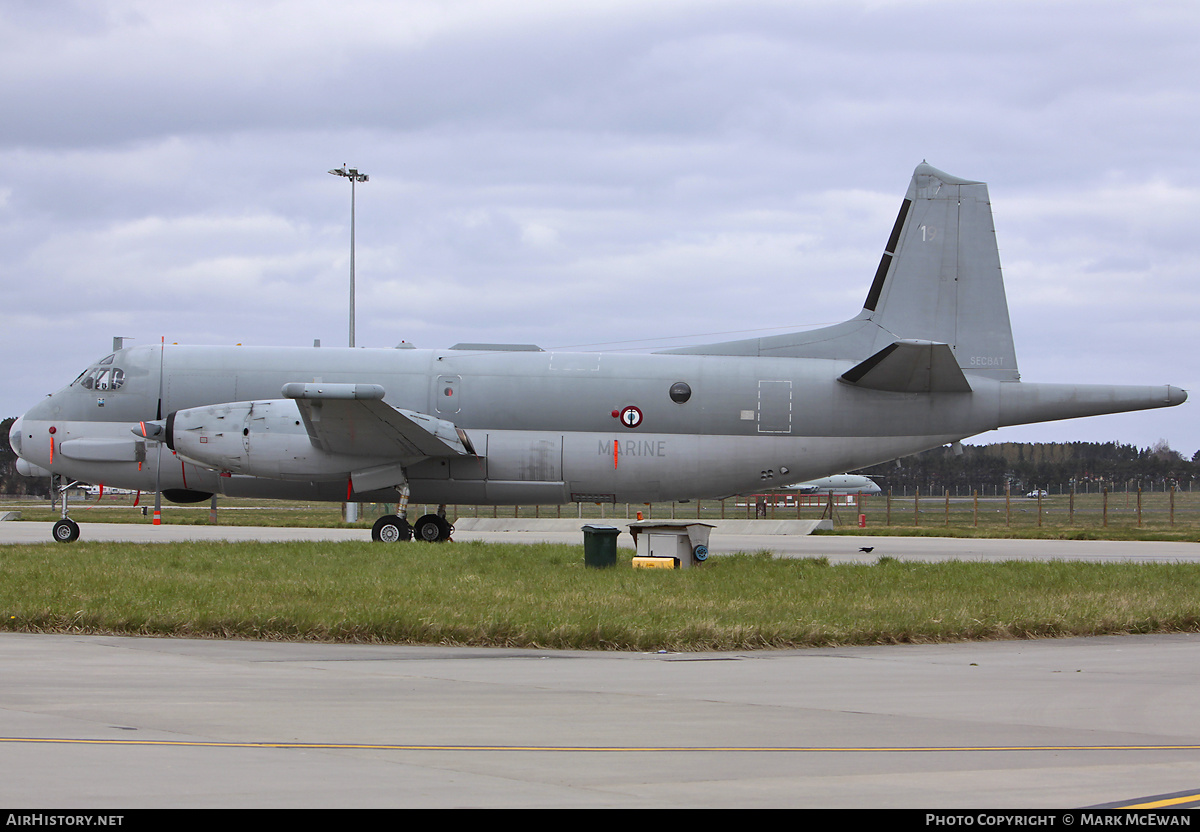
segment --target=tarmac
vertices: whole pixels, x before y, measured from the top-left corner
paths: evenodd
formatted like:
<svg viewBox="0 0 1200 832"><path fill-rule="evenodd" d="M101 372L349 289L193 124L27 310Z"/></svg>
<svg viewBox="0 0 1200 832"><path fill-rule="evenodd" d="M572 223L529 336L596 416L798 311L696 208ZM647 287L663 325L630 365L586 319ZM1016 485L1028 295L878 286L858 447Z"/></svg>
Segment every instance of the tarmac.
<svg viewBox="0 0 1200 832"><path fill-rule="evenodd" d="M1174 635L721 653L663 654L251 642L0 633L0 741L5 747L0 803L46 809L223 808L641 808L844 807L940 809L1067 809L1114 804L1137 805L1164 794L1196 797L1200 778L1200 723L1195 692L1200 684L1200 635Z"/></svg>
<svg viewBox="0 0 1200 832"><path fill-rule="evenodd" d="M1158 803L1189 807L1200 795L1200 637L1188 634L720 653L631 653L232 641L3 633L0 637L0 743L6 745L0 803L45 809L479 807L665 808L815 807L1055 809ZM1011 558L1072 557L1133 560L1197 560L1200 544L878 538L874 553L858 553L872 538L713 533L712 545L751 550L765 539L796 557L825 552L841 557ZM218 533L225 539L282 539L283 529L85 524L85 539L192 539ZM0 540L32 535L48 542L49 523L0 523ZM365 539L364 531L313 530L304 537ZM463 532L454 537L528 535L540 532Z"/></svg>
<svg viewBox="0 0 1200 832"><path fill-rule="evenodd" d="M1200 543L1143 541L1045 540L871 536L811 535L810 521L740 520L714 520L709 549L712 554L770 551L779 557L826 557L832 562L872 562L883 556L912 560L1055 560L1200 562ZM93 523L81 519L81 541L165 542L195 540L248 540L287 541L291 540L364 541L371 539L367 529L230 526ZM618 547L632 549L634 544L623 520L486 519L461 518L455 522L454 541L481 540L518 543L549 542L583 544L583 523L611 524L619 528ZM52 522L0 522L0 543L39 543L51 541Z"/></svg>

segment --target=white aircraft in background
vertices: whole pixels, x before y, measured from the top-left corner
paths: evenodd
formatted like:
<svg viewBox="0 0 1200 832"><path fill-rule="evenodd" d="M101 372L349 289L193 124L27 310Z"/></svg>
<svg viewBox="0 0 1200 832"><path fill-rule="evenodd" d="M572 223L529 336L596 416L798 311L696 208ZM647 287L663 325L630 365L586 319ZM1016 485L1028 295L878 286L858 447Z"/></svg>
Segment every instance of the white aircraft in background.
<svg viewBox="0 0 1200 832"><path fill-rule="evenodd" d="M106 487L99 485L89 485L84 488L85 493L91 497L97 497L103 495L113 496L114 495L133 495L137 493L136 489L131 489L112 487Z"/></svg>
<svg viewBox="0 0 1200 832"><path fill-rule="evenodd" d="M880 487L867 476L842 474L787 486L784 490L795 490L802 494L832 494L836 495L857 494L871 495L881 493Z"/></svg>

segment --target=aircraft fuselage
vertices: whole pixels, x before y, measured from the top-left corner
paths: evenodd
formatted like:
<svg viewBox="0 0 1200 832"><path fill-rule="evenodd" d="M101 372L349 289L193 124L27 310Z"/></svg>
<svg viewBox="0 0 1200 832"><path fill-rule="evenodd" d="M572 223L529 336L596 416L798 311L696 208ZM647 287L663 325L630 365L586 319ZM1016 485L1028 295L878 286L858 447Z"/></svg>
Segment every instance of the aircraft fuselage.
<svg viewBox="0 0 1200 832"><path fill-rule="evenodd" d="M465 431L477 456L425 460L406 467L413 500L444 503L560 503L578 499L637 502L719 496L774 486L883 461L997 427L1002 384L978 378L973 393L918 394L859 389L836 379L855 362L814 359L588 353L168 346L122 349L108 366L122 371L120 387L86 388L78 381L34 406L15 427L23 459L74 479L153 491L156 474L163 488L235 495L345 500L352 459L343 468L280 478L232 474L192 464L156 442L137 442L137 426L186 409L225 403L280 401L283 385L300 382L377 384L384 389L386 404L443 418ZM295 424L298 445L308 441L302 425ZM161 410L159 403L159 361L163 367ZM373 493L353 494L354 499L383 498Z"/></svg>

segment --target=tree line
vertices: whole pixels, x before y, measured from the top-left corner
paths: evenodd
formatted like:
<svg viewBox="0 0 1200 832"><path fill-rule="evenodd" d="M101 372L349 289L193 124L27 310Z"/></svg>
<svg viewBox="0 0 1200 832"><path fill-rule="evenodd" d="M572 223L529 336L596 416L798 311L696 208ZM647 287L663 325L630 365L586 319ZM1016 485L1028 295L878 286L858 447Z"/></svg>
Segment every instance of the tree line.
<svg viewBox="0 0 1200 832"><path fill-rule="evenodd" d="M1022 443L999 443L977 446L963 445L960 453L951 445L866 468L858 472L871 477L883 488L895 491L919 489L924 493L937 494L947 489L968 493L975 488L1001 494L1007 486L1015 493L1052 485L1065 489L1074 486L1077 491L1125 488L1164 490L1172 485L1187 490L1200 473L1200 450L1188 459L1161 440L1152 446L1144 448L1116 442Z"/></svg>
<svg viewBox="0 0 1200 832"><path fill-rule="evenodd" d="M8 441L9 430L17 417L9 417L0 422L0 494L19 496L20 495L33 495L49 497L50 485L48 478L27 478L17 473L15 465L17 458Z"/></svg>

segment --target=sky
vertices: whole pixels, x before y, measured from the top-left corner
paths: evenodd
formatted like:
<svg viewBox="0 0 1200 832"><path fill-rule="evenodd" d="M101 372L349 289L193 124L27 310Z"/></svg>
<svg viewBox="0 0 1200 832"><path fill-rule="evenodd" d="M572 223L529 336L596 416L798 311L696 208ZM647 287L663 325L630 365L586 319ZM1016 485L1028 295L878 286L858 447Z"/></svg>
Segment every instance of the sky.
<svg viewBox="0 0 1200 832"><path fill-rule="evenodd" d="M924 160L950 174L989 183L1020 370L1025 381L1177 385L1194 397L1178 408L1001 429L968 442L1114 441L1146 447L1163 440L1189 458L1200 448L1200 232L1200 73L1196 66L1200 5L1190 0L1124 2L712 0L402 0L153 2L149 0L5 0L0 10L0 416L16 416L110 351L113 335L141 344L346 345L351 185L326 171L346 164L370 175L356 190L357 346L443 348L459 342L535 343L547 349L646 350L792 331L846 320L859 312L914 167Z"/></svg>

